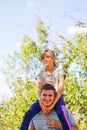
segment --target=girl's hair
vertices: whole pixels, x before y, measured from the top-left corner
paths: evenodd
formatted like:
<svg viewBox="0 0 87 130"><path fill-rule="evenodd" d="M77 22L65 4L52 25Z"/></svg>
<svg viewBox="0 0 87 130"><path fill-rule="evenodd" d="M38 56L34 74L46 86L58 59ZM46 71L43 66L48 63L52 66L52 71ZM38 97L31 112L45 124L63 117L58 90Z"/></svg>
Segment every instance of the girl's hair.
<svg viewBox="0 0 87 130"><path fill-rule="evenodd" d="M46 52L50 52L53 56L54 57L56 57L54 51L49 49L47 49L42 53L41 58L42 61L43 59L43 58ZM54 61L54 66L56 66L55 62Z"/></svg>

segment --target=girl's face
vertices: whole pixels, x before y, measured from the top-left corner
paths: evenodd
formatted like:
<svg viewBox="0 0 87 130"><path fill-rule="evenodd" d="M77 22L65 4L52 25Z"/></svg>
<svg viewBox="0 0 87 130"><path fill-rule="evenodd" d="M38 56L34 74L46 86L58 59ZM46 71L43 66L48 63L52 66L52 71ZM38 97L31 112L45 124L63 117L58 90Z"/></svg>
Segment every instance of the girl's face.
<svg viewBox="0 0 87 130"><path fill-rule="evenodd" d="M46 66L54 66L55 58L52 53L53 52L48 51L44 53L42 57L42 61L45 65Z"/></svg>

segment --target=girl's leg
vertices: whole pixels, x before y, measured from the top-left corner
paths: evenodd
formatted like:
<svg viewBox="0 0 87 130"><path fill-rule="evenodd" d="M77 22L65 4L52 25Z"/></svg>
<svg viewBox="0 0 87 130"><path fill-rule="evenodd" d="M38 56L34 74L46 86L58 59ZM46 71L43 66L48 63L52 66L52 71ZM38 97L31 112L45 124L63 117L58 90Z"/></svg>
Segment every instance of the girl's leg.
<svg viewBox="0 0 87 130"><path fill-rule="evenodd" d="M54 108L60 121L62 125L63 130L70 130L70 124L67 118L66 112L65 109L65 104L63 100L63 99L62 95L56 104Z"/></svg>
<svg viewBox="0 0 87 130"><path fill-rule="evenodd" d="M28 110L25 114L24 118L21 125L20 130L28 130L28 127L32 118L39 112L41 111L40 104L39 106L39 101L38 100L33 103L33 104Z"/></svg>

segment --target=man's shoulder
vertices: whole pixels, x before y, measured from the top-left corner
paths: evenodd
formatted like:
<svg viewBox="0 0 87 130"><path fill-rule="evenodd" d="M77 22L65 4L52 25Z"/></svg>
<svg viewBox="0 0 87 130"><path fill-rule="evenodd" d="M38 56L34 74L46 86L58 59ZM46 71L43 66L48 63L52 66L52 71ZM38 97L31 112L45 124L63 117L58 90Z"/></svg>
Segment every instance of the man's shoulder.
<svg viewBox="0 0 87 130"><path fill-rule="evenodd" d="M53 116L57 116L57 115L54 109L52 110L51 111L49 115L47 115L47 116L42 113L42 111L41 111L35 115L35 119L37 117L45 116L45 117L53 115L51 116L55 115ZM66 108L65 110L67 115L72 115L69 109Z"/></svg>
<svg viewBox="0 0 87 130"><path fill-rule="evenodd" d="M41 112L43 111L41 111L34 116L39 116L44 115L42 116L47 116L51 115L51 114L54 115L52 114L56 115L56 112L54 110L50 110L52 111L49 113L49 115L46 115Z"/></svg>
<svg viewBox="0 0 87 130"><path fill-rule="evenodd" d="M71 112L67 107L65 110L67 115L72 115L73 116Z"/></svg>
<svg viewBox="0 0 87 130"><path fill-rule="evenodd" d="M41 119L46 120L49 118L56 119L54 120L59 120L55 111L53 110L48 114L50 115L46 115L41 112L43 111L41 111L33 117L33 120L41 120L39 119L43 120Z"/></svg>

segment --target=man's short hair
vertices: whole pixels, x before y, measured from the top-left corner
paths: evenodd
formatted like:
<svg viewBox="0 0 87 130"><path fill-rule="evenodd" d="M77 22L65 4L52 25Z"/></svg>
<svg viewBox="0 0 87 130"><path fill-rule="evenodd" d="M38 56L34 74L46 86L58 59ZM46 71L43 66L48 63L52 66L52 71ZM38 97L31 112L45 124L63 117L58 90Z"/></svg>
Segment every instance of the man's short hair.
<svg viewBox="0 0 87 130"><path fill-rule="evenodd" d="M54 91L54 95L56 95L56 91L53 85L48 83L47 83L43 85L41 89L41 93L43 90L53 90Z"/></svg>

